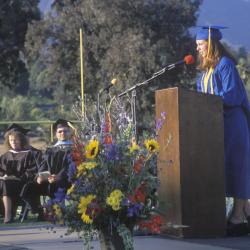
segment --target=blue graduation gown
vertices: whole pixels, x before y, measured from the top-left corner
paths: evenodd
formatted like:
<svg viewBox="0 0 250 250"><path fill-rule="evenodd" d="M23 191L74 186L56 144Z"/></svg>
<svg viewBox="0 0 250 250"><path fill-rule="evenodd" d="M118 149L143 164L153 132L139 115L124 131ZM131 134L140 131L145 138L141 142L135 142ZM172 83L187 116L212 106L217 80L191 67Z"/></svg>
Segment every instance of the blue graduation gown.
<svg viewBox="0 0 250 250"><path fill-rule="evenodd" d="M233 61L226 57L222 57L221 59L214 69L213 73L209 77L209 79L204 80L204 73L197 81L197 91L221 96L223 100L224 112L224 134L225 156L225 179L226 197L233 197L241 199L250 199L250 107L245 88ZM204 81L207 81L207 92L204 86Z"/></svg>

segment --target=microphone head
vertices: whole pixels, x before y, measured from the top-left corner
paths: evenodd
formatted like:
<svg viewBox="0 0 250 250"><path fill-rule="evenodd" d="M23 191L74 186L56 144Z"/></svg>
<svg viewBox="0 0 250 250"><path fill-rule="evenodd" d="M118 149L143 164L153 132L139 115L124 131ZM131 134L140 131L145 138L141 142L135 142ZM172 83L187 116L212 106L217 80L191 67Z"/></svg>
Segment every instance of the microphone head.
<svg viewBox="0 0 250 250"><path fill-rule="evenodd" d="M195 62L195 60L193 56L192 55L188 55L184 57L185 64L189 65L190 64L194 64Z"/></svg>
<svg viewBox="0 0 250 250"><path fill-rule="evenodd" d="M113 80L112 78L111 84L113 85L117 84L117 79L115 77Z"/></svg>

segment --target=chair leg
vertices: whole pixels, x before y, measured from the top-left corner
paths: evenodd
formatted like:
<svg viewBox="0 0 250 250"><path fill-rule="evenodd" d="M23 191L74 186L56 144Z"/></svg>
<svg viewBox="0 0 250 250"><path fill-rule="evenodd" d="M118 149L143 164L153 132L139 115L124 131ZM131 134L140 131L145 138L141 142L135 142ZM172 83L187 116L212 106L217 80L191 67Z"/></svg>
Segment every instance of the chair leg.
<svg viewBox="0 0 250 250"><path fill-rule="evenodd" d="M29 211L30 211L31 208L29 204L27 203L29 202L25 202L25 206L23 210L23 213L22 213L20 222L22 223L27 216Z"/></svg>

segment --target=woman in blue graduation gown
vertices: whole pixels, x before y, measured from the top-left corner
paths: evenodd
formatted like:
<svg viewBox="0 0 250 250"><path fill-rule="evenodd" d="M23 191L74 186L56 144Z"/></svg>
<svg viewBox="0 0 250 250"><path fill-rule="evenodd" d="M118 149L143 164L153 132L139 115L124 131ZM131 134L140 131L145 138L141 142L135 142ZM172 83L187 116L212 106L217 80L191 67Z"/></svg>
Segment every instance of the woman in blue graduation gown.
<svg viewBox="0 0 250 250"><path fill-rule="evenodd" d="M232 213L228 220L227 234L233 236L244 235L248 233L248 227L250 230L250 207L248 201L250 197L250 107L245 88L235 65L235 60L228 53L220 42L222 35L220 31L223 27L213 26L208 27L202 27L196 36L197 50L199 54L200 63L199 67L203 72L197 82L197 90L200 92L221 96L223 100L224 116L224 135L225 157L225 181L226 197L234 197L234 205ZM248 225L244 222L248 219Z"/></svg>

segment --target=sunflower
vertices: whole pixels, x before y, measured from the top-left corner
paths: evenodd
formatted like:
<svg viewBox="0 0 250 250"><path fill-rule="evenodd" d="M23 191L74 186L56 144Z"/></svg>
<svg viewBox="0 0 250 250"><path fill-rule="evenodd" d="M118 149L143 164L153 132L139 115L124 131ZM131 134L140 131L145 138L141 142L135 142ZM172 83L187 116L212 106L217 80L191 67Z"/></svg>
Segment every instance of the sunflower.
<svg viewBox="0 0 250 250"><path fill-rule="evenodd" d="M82 213L81 217L82 221L86 223L87 224L92 224L93 223L93 219L89 218L91 217L85 213Z"/></svg>
<svg viewBox="0 0 250 250"><path fill-rule="evenodd" d="M150 153L155 153L159 151L159 146L158 142L154 139L148 139L147 141L146 139L144 143L147 149Z"/></svg>
<svg viewBox="0 0 250 250"><path fill-rule="evenodd" d="M85 150L85 155L87 159L93 159L97 156L99 148L99 142L96 140L91 140L88 145L87 144Z"/></svg>
<svg viewBox="0 0 250 250"><path fill-rule="evenodd" d="M87 211L88 206L96 197L96 195L93 195L91 194L87 196L82 196L80 199L80 203L78 205L78 213L81 214L82 214L81 217L82 221L88 224L92 224L93 222L93 221L90 216L86 213Z"/></svg>

